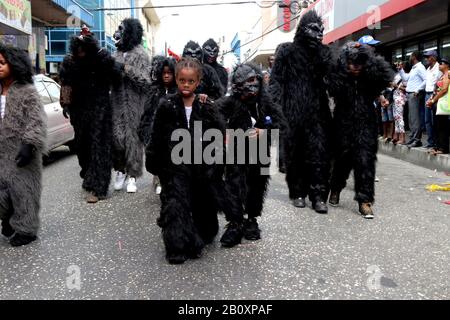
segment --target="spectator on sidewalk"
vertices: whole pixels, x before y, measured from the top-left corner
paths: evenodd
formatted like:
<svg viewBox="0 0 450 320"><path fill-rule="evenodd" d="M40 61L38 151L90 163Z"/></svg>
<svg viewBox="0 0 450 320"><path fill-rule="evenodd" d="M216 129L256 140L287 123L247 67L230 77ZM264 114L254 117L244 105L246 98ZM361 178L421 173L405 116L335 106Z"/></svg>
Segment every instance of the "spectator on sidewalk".
<svg viewBox="0 0 450 320"><path fill-rule="evenodd" d="M448 58L441 58L439 62L439 69L443 75L437 83L437 89L435 95L427 101L427 106L435 105L437 102L438 106L442 103L448 107L448 91L450 82L449 77L449 67L450 63ZM443 154L448 154L450 149L449 142L450 129L449 114L444 114L440 115L437 111L437 134L436 147L430 152L434 155Z"/></svg>
<svg viewBox="0 0 450 320"><path fill-rule="evenodd" d="M410 60L412 67L410 73L406 73L402 67L399 71L400 75L404 81L407 81L407 85L406 89L409 108L410 139L406 145L410 148L421 147L422 130L420 113L421 103L423 105L427 71L421 61L421 54L416 51L411 54Z"/></svg>
<svg viewBox="0 0 450 320"><path fill-rule="evenodd" d="M429 63L426 73L426 86L425 90L426 92L425 101L429 101L433 95L436 84L439 79L442 75L439 69L439 64L437 63L438 55L436 51L432 50L423 54L427 59ZM437 133L436 128L437 122L436 115L436 103L432 105L426 105L425 112L425 124L427 135L427 143L425 147L429 149L434 148L436 143L436 135Z"/></svg>
<svg viewBox="0 0 450 320"><path fill-rule="evenodd" d="M385 98L381 102L381 110L383 130L383 141L386 143L392 141L393 137L394 122L393 107L394 98L393 95L395 90L393 81L390 86L383 91L382 96Z"/></svg>
<svg viewBox="0 0 450 320"><path fill-rule="evenodd" d="M403 145L406 144L405 132L404 113L404 109L407 99L405 89L405 85L402 80L400 75L398 73L394 79L395 89L393 95L394 102L393 105L393 113L395 125L393 143L396 144L398 143Z"/></svg>

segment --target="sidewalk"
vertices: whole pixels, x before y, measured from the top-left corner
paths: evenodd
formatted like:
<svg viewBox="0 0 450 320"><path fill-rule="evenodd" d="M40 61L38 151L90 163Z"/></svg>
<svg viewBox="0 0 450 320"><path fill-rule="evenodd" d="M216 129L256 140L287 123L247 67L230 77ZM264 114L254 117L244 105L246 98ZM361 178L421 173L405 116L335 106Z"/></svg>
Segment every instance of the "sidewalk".
<svg viewBox="0 0 450 320"><path fill-rule="evenodd" d="M427 149L423 147L409 149L407 146L401 145L394 145L392 142L386 143L382 140L379 140L379 153L383 154L402 160L409 162L413 164L427 168L433 170L441 171L446 172L450 172L450 157L448 154L444 155L439 155L435 156L427 153Z"/></svg>

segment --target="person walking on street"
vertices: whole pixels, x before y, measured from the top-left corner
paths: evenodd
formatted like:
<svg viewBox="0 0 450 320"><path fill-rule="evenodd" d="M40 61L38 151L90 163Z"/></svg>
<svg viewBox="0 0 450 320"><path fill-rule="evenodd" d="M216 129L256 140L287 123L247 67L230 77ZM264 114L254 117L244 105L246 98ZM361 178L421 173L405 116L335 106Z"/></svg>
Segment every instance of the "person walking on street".
<svg viewBox="0 0 450 320"><path fill-rule="evenodd" d="M44 110L41 100L33 84L31 62L26 52L19 49L0 44L0 89L1 93L0 124L0 208L1 230L2 235L7 238L12 246L22 246L36 240L40 222L39 215L42 187L42 156L46 148L46 122Z"/></svg>
<svg viewBox="0 0 450 320"><path fill-rule="evenodd" d="M402 80L407 82L406 92L408 101L409 111L410 139L407 144L408 148L422 147L421 137L422 139L422 128L420 112L421 104L423 104L424 98L424 91L426 86L427 74L426 70L421 61L421 54L416 51L411 54L410 60L412 67L411 72L407 74L403 68L399 70Z"/></svg>

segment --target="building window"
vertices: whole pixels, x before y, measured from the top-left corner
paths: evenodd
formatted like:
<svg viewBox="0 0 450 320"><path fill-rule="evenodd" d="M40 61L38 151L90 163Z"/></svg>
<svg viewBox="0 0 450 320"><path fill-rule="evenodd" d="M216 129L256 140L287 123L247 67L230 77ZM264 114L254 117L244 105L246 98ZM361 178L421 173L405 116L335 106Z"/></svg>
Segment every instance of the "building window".
<svg viewBox="0 0 450 320"><path fill-rule="evenodd" d="M407 46L406 51L405 49L406 53L406 57L409 58L412 54L414 52L419 50L419 48L418 44L414 44L416 45L411 45Z"/></svg>
<svg viewBox="0 0 450 320"><path fill-rule="evenodd" d="M430 51L433 50L437 51L438 47L438 43L437 38L436 40L430 41L424 43L424 52Z"/></svg>
<svg viewBox="0 0 450 320"><path fill-rule="evenodd" d="M400 47L398 47L394 49L392 53L392 62L403 61L403 57L402 48Z"/></svg>
<svg viewBox="0 0 450 320"><path fill-rule="evenodd" d="M64 55L67 53L66 48L66 41L60 42L53 42L53 40L50 44L51 52L52 55Z"/></svg>
<svg viewBox="0 0 450 320"><path fill-rule="evenodd" d="M450 36L447 36L443 38L441 50L441 56L444 57L450 57Z"/></svg>

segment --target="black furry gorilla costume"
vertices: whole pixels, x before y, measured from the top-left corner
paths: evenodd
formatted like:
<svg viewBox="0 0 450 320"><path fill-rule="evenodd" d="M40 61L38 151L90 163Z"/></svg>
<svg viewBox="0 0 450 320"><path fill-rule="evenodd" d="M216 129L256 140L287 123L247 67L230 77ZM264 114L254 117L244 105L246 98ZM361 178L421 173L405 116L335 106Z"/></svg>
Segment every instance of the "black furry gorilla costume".
<svg viewBox="0 0 450 320"><path fill-rule="evenodd" d="M191 137L196 137L194 133L195 127L194 122L201 121L202 125L202 131L197 133L201 138L207 129L217 129L225 136L225 125L217 109L209 98L207 103L201 103L197 95L193 103L189 124L187 123L184 104L181 94L177 93L161 99L155 114L150 141L146 149L146 167L149 172L159 177L161 182L164 199L161 203L161 213L157 223L162 229L163 238L166 249L166 259L173 264L182 263L188 258L195 258L199 256L204 245L213 241L219 229L217 213L221 211L227 212L230 205L223 194L225 188L223 179L224 165L219 163L209 164L193 164L194 154L194 144L200 145L203 152L209 143L203 140L195 141L191 139L191 156L190 163L173 163L171 155L173 150L180 142L171 140L171 134L178 129L188 130Z"/></svg>
<svg viewBox="0 0 450 320"><path fill-rule="evenodd" d="M308 194L316 211L322 213L327 213L326 203L330 166L329 133L331 118L327 89L324 79L328 72L331 60L331 53L329 48L322 44L323 32L323 24L321 19L315 11L308 11L302 18L298 27L293 43L283 43L278 49L270 81L270 91L281 105L289 127L288 134L283 143L287 171L286 178L289 189L289 196L297 207L305 207L305 199Z"/></svg>
<svg viewBox="0 0 450 320"><path fill-rule="evenodd" d="M109 93L112 84L120 82L120 71L114 60L106 50L100 48L99 44L92 34L71 38L70 52L63 61L59 74L62 86L61 93L61 103L65 111L70 114L70 120L75 132L75 147L81 169L80 175L84 180L82 185L85 190L91 192L96 196L101 198L107 196L111 177L112 161L112 112ZM84 57L79 57L79 49L85 53Z"/></svg>
<svg viewBox="0 0 450 320"><path fill-rule="evenodd" d="M249 240L255 240L260 239L260 232L256 218L261 215L270 177L270 149L273 129L279 129L283 134L286 124L280 106L274 103L271 97L267 92L263 83L262 69L253 64L243 64L236 67L232 76L232 88L233 92L232 96L220 98L216 103L227 124L227 129L237 130L242 129L242 133L253 128L263 129L257 138L246 137L245 144L245 162L239 162L238 158L242 157L242 150L238 150L235 137L228 136L228 154L232 146L229 140L234 139L234 146L233 161L227 161L226 168L226 182L231 201L238 204L238 214L226 217L230 223L221 239L222 246L231 247L241 242L242 235ZM258 152L254 155L249 146L249 139L262 142L254 151ZM267 159L263 159L259 150L263 147ZM244 214L248 214L248 219L244 219Z"/></svg>
<svg viewBox="0 0 450 320"><path fill-rule="evenodd" d="M334 163L331 184L331 191L330 204L335 205L339 204L339 194L345 186L351 170L354 169L355 187L355 199L360 205L360 212L364 215L372 215L370 207L374 201L374 187L378 141L377 115L373 102L393 79L393 70L383 57L375 54L373 48L354 42L350 42L343 46L336 60L333 71L330 75L330 93L335 100L333 145L334 149ZM351 68L355 66L359 67L359 71L352 73ZM366 206L361 208L362 203Z"/></svg>
<svg viewBox="0 0 450 320"><path fill-rule="evenodd" d="M217 43L212 39L208 39L203 45L204 63L209 65L214 68L221 82L222 86L225 90L225 94L228 87L228 74L225 68L217 62L219 51L219 47Z"/></svg>
<svg viewBox="0 0 450 320"><path fill-rule="evenodd" d="M177 89L175 79L172 84L169 88L166 88L163 81L163 72L165 67L169 68L175 78L175 68L176 62L173 58L165 58L161 59L159 57L152 67L152 78L155 77L150 88L150 98L146 103L144 112L141 118L141 122L139 127L138 134L142 142L147 145L150 139L151 129L154 115L158 106L160 99L168 95L176 93Z"/></svg>
<svg viewBox="0 0 450 320"><path fill-rule="evenodd" d="M198 60L202 65L203 73L203 77L200 84L197 89L195 93L198 94L206 94L210 99L214 100L218 99L224 95L226 88L223 88L219 77L217 73L214 68L207 64L203 62L203 51L201 46L197 43L193 41L189 41L184 48L182 56L185 57L189 57Z"/></svg>

